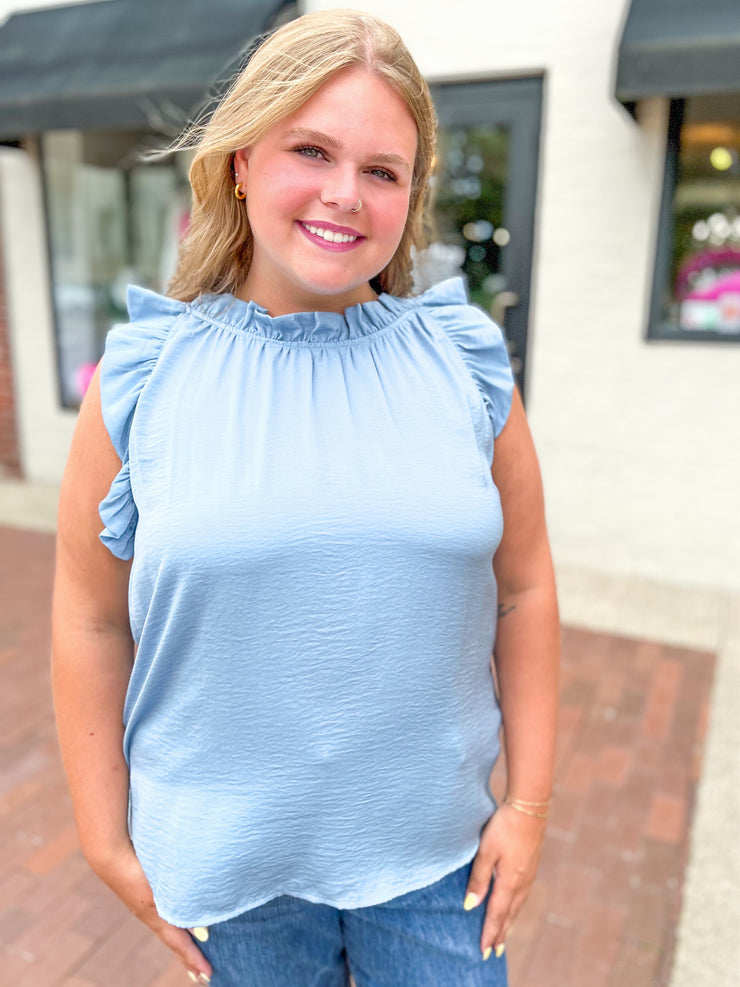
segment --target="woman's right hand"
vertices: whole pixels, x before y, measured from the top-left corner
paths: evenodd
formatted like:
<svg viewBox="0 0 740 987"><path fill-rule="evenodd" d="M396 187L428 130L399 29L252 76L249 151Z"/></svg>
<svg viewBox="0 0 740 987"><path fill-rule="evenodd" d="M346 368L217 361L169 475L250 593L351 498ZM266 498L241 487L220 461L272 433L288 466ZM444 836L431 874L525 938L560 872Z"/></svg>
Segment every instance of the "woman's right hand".
<svg viewBox="0 0 740 987"><path fill-rule="evenodd" d="M151 888L133 848L130 843L103 862L90 861L93 870L114 892L135 916L150 928L172 951L181 960L194 982L209 984L212 968L195 943L189 932L185 929L174 926L162 919L157 912Z"/></svg>

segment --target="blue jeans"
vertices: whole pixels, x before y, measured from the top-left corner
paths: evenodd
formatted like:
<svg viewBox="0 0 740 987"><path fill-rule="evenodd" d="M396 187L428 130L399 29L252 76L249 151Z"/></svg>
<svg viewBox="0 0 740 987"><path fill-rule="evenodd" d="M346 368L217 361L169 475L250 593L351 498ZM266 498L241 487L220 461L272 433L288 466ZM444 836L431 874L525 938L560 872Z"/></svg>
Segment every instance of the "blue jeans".
<svg viewBox="0 0 740 987"><path fill-rule="evenodd" d="M505 957L483 961L479 947L486 902L468 913L462 909L471 863L433 884L374 906L352 909L339 909L284 895L227 921L210 926L208 941L197 943L213 966L212 987L348 987L350 971L358 987L507 987Z"/></svg>

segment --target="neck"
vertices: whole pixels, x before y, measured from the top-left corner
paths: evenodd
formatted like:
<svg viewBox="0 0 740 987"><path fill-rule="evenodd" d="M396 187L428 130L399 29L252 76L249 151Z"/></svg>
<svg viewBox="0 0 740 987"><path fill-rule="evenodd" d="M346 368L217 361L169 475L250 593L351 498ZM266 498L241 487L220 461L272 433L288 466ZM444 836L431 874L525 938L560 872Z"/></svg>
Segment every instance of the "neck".
<svg viewBox="0 0 740 987"><path fill-rule="evenodd" d="M378 296L368 282L336 294L313 293L309 290L302 290L283 284L277 284L254 277L251 269L235 296L245 301L252 301L265 309L273 317L307 311L323 311L341 313L353 305L376 300Z"/></svg>

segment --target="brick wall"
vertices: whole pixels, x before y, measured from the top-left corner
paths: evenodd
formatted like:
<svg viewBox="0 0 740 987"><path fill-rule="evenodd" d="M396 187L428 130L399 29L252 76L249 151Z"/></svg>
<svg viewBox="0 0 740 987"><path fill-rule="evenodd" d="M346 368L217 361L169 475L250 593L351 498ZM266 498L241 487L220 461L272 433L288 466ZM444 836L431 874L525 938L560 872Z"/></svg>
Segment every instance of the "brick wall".
<svg viewBox="0 0 740 987"><path fill-rule="evenodd" d="M16 415L15 399L5 292L4 271L2 260L2 248L0 244L0 478L5 476L20 477L22 472L21 467Z"/></svg>

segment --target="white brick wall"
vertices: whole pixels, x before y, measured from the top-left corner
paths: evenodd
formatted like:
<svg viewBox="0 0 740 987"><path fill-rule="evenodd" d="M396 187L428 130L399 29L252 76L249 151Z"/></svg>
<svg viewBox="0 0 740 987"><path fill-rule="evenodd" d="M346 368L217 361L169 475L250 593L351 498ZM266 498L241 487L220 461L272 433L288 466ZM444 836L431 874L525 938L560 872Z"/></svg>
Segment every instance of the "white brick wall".
<svg viewBox="0 0 740 987"><path fill-rule="evenodd" d="M48 264L39 165L27 152L13 148L0 148L0 211L4 249L6 302L13 368L22 469L26 478L33 481L57 483L61 478L76 418L75 414L59 407L53 322L50 300Z"/></svg>

